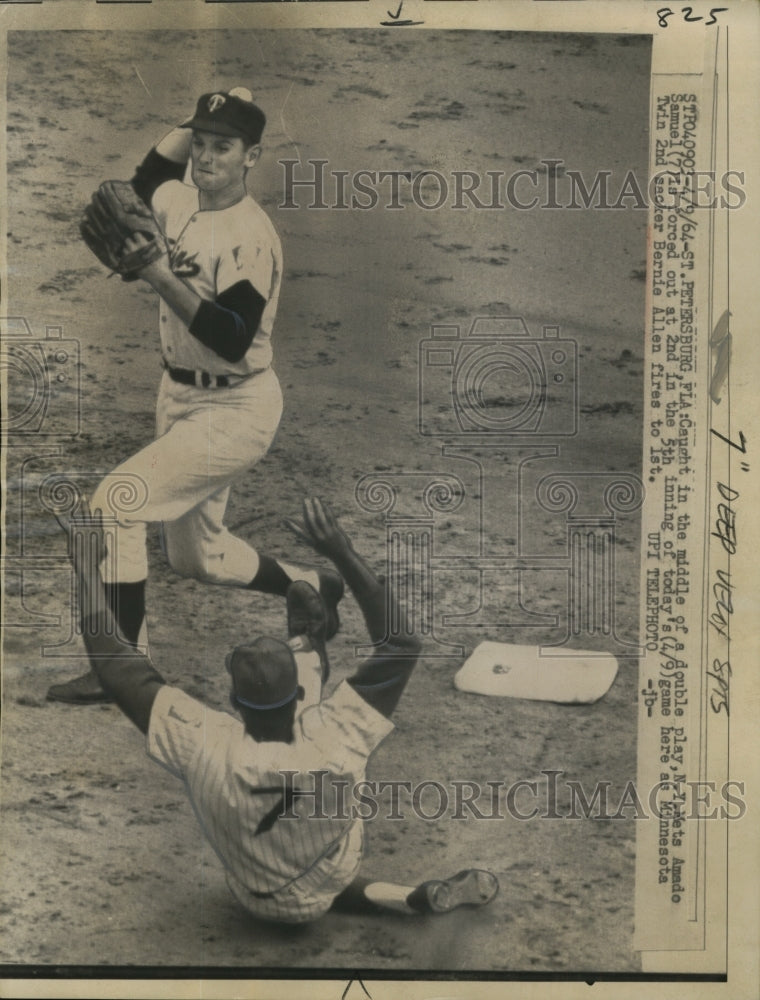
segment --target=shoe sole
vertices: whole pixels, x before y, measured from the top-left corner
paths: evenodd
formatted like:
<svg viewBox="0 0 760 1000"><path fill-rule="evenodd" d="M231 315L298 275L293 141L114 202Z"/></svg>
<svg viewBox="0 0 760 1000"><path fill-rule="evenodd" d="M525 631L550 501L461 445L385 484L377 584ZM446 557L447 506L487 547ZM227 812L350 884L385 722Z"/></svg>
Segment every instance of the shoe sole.
<svg viewBox="0 0 760 1000"><path fill-rule="evenodd" d="M64 683L50 686L46 695L47 700L67 704L77 705L100 704L111 704L115 700L103 690L93 676L87 674Z"/></svg>
<svg viewBox="0 0 760 1000"><path fill-rule="evenodd" d="M289 586L286 598L288 613L288 633L291 638L297 635L307 635L312 641L324 641L326 637L327 621L329 613L323 597L310 585L304 581L297 581ZM303 623L293 621L293 618L301 614L306 618Z"/></svg>
<svg viewBox="0 0 760 1000"><path fill-rule="evenodd" d="M324 602L327 614L325 634L325 640L330 641L340 629L340 619L337 607L344 595L345 587L342 577L336 574L319 573L320 580L319 593Z"/></svg>
<svg viewBox="0 0 760 1000"><path fill-rule="evenodd" d="M59 692L49 689L46 695L46 700L63 704L80 705L109 704L114 703L114 699L107 695L105 692L82 695L72 695L65 692Z"/></svg>
<svg viewBox="0 0 760 1000"><path fill-rule="evenodd" d="M325 683L329 677L330 667L326 647L326 642L329 619L329 611L323 596L307 583L303 581L295 581L288 590L289 599L291 592L296 593L302 590L307 594L313 595L314 600L319 602L320 616L318 621L315 616L302 625L291 622L290 603L288 599L288 634L291 638L297 635L305 635L309 640L313 649L318 653L322 666L322 682ZM320 580L320 592L322 585Z"/></svg>
<svg viewBox="0 0 760 1000"><path fill-rule="evenodd" d="M461 906L481 906L490 903L499 891L499 883L495 876L488 871L476 869L462 871L448 879L428 883L427 888L428 901L433 913L447 913Z"/></svg>

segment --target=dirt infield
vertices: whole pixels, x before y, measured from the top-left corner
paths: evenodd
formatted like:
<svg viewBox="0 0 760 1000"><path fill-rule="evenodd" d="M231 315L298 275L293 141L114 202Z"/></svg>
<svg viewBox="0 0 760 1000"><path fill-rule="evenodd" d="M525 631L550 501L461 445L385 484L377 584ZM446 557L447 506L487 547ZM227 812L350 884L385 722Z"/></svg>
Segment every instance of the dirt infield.
<svg viewBox="0 0 760 1000"><path fill-rule="evenodd" d="M375 208L308 208L315 187L292 189L293 208L283 209L284 159L327 160L324 201L336 204L334 171L474 172L536 170L540 183L601 169L646 177L649 46L643 38L431 32L415 36L367 31L108 33L9 32L7 145L10 284L5 314L26 319L35 339L54 326L80 350L79 391L58 393L46 417L60 430L14 437L7 464L9 546L27 560L24 577L8 574L3 687L0 960L10 965L149 966L198 968L479 971L631 971L638 967L632 944L635 833L630 811L616 819L424 818L411 810L369 823L365 875L411 883L475 864L493 869L502 889L490 908L433 919L328 917L302 929L262 925L238 909L178 783L146 757L140 735L115 707L76 708L45 702L46 687L82 668L81 646L65 643L71 603L64 539L40 501L39 486L51 473L65 472L86 488L151 438L160 363L155 296L147 286L109 279L79 239L76 221L93 188L106 177L129 177L149 146L192 110L197 93L248 85L269 115L265 149L251 186L281 232L286 268L275 333L275 366L285 393L285 414L272 452L233 490L227 525L257 546L284 557L304 556L280 522L310 493L331 499L359 548L381 570L386 559L386 524L355 499L358 482L404 475L414 494L395 513L414 514L423 479L455 473L466 486L466 501L435 517L437 556L478 552L483 503L489 504L483 552L516 551L518 468L528 496L543 473L639 473L640 459L646 211L464 208L419 206L404 186L404 206ZM543 788L552 769L585 787L609 781L611 803L635 774L636 660L624 659L609 695L593 706L570 706L462 695L451 681L462 657L429 656L420 663L397 712L396 731L374 756L369 777L386 781L535 782ZM561 449L523 467L533 449L442 455L440 439L420 432L417 403L421 378L419 346L435 324L468 326L478 316L523 316L534 340L551 324L578 346L577 435L541 439ZM166 678L219 709L227 706L223 653L242 638L285 631L283 601L181 580L168 568L151 531L148 606L151 656ZM485 575L484 609L478 618L480 576L450 564L435 575L437 634L469 651L481 640L550 642L557 630L504 625L506 608L562 615L568 603L565 571L527 573L519 594L515 576ZM638 522L634 513L616 521L615 606L617 634L633 641L638 623ZM520 543L545 556L566 554L565 521L521 507ZM334 681L344 677L365 634L357 605L348 597L332 653ZM469 612L473 618L443 627L443 616ZM443 393L438 417L451 421ZM604 635L583 640L604 650ZM433 203L436 189L416 192Z"/></svg>

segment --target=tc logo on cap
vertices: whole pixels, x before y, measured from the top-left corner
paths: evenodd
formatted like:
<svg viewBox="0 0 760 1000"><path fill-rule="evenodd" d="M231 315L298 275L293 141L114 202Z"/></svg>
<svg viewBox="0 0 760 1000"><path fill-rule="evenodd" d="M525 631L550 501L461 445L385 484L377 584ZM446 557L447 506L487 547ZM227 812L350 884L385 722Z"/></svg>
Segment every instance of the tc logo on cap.
<svg viewBox="0 0 760 1000"><path fill-rule="evenodd" d="M208 108L211 113L213 113L220 109L226 103L226 97L221 94L213 94L208 101Z"/></svg>

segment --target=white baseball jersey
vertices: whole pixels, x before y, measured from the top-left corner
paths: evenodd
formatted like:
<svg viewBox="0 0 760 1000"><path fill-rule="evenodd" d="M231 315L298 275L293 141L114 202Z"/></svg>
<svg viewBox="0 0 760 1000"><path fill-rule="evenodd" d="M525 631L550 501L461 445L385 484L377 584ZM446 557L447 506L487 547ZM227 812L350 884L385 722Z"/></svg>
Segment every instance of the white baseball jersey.
<svg viewBox="0 0 760 1000"><path fill-rule="evenodd" d="M239 282L248 280L266 302L260 322L250 347L239 362L227 362L190 333L187 327L166 303L160 302L160 335L164 357L171 366L218 374L248 374L268 367L272 359L271 334L278 301L283 267L281 244L272 222L254 199L247 195L239 202L223 210L203 211L199 210L199 190L176 179L160 185L152 196L152 209L169 242L171 270L195 290L201 298L212 301Z"/></svg>
<svg viewBox="0 0 760 1000"><path fill-rule="evenodd" d="M344 681L329 698L304 710L295 721L293 743L255 742L236 716L212 710L173 686L162 687L153 705L147 740L148 754L185 783L186 790L206 836L226 870L228 884L239 902L258 916L293 922L312 919L326 912L336 895L352 881L361 861L362 821L350 816L351 794L344 784L363 780L369 755L393 729L393 724L370 706ZM315 782L313 771L327 771L325 778ZM324 792L315 800L315 786ZM288 795L288 780L296 794ZM289 780L285 773L296 772Z"/></svg>
<svg viewBox="0 0 760 1000"><path fill-rule="evenodd" d="M150 202L168 240L172 270L197 292L204 302L235 312L234 303L250 304L258 292L265 304L253 338L239 361L230 361L207 346L218 329L213 318L207 327L208 341L202 343L162 299L160 303L160 339L165 360L173 367L217 375L248 376L231 387L209 388L175 382L165 372L157 401L157 439L122 464L103 480L93 498L93 505L115 520L115 546L119 556L105 561L103 568L106 581L133 582L147 578L146 524L164 522L164 544L171 564L181 574L227 585L248 586L259 569L258 552L227 529L223 521L231 484L267 454L283 412L280 386L272 367L271 337L283 269L281 245L271 221L254 200L246 195L241 201L221 211L199 211L199 189L174 179L157 186ZM112 505L123 493L111 487L121 480L135 484L142 501L127 511Z"/></svg>

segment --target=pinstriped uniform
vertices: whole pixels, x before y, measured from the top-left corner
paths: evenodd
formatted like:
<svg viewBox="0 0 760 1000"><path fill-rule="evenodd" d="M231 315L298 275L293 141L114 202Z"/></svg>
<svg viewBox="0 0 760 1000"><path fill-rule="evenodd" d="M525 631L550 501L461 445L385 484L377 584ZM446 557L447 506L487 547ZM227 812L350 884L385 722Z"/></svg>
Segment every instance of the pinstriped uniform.
<svg viewBox="0 0 760 1000"><path fill-rule="evenodd" d="M353 880L361 862L363 843L362 821L352 816L346 786L364 779L368 756L393 729L392 723L373 709L344 681L329 698L302 711L295 722L293 743L255 742L236 717L210 709L175 687L164 686L154 701L147 741L148 754L181 780L206 836L224 866L229 887L240 903L258 917L295 923L314 919L328 910L336 895ZM324 779L314 779L314 771L326 771Z"/></svg>

